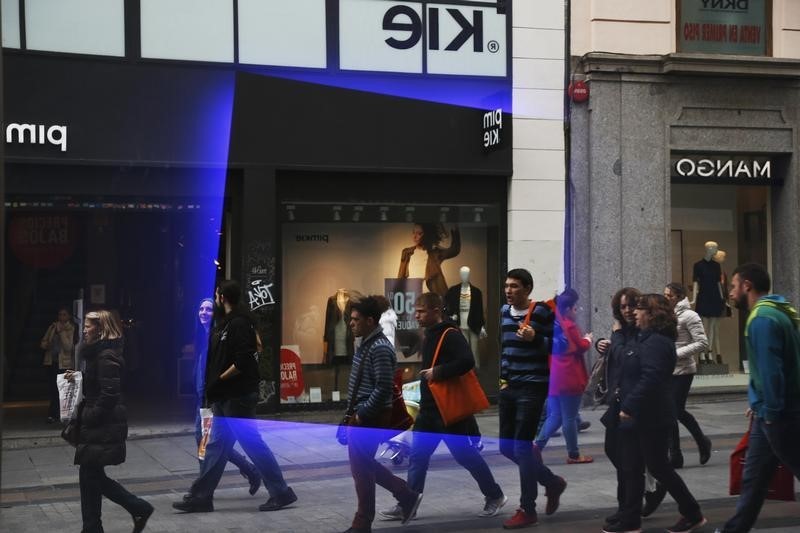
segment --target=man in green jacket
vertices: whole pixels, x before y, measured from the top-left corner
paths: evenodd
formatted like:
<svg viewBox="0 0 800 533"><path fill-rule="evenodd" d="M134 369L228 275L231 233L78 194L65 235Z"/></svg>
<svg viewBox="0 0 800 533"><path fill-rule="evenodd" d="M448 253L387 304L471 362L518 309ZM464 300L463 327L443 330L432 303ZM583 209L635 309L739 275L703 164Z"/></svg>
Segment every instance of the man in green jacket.
<svg viewBox="0 0 800 533"><path fill-rule="evenodd" d="M725 524L722 533L749 532L757 518L765 498L770 481L780 461L800 480L800 330L800 315L782 296L770 294L771 282L765 267L751 263L738 266L732 277L730 297L741 311L749 311L745 334L750 373L748 392L749 408L746 414L753 420L742 480L742 488L735 515Z"/></svg>

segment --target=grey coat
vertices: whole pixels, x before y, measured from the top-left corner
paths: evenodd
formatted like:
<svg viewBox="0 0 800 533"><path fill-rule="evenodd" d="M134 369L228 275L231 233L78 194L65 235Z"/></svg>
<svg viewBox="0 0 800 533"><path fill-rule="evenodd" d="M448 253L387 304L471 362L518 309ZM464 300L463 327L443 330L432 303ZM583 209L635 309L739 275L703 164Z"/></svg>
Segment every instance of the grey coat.
<svg viewBox="0 0 800 533"><path fill-rule="evenodd" d="M708 349L708 340L700 316L690 308L689 300L685 298L676 304L675 311L678 323L677 328L678 335L675 343L677 351L677 361L673 375L695 374L697 370L695 357Z"/></svg>

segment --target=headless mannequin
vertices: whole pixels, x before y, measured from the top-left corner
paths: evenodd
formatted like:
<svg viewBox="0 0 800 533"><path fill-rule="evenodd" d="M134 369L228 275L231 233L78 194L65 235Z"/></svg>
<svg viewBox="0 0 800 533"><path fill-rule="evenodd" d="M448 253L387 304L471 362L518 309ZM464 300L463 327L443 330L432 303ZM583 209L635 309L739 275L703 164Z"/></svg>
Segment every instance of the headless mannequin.
<svg viewBox="0 0 800 533"><path fill-rule="evenodd" d="M702 319L709 343L709 351L701 354L700 363L711 363L715 362L715 354L717 362L722 361L719 352L719 318L722 313L710 312L705 309L697 307L698 303L698 298L701 289L705 291L717 291L719 296L719 301L724 303L725 301L721 280L721 276L716 276L715 287L701 287L699 280L695 279L693 285L693 299L690 303L697 308L696 310ZM706 252L702 261L695 265L695 268L704 261L708 263L713 262L714 257L719 251L717 242L709 241L704 244Z"/></svg>
<svg viewBox="0 0 800 533"><path fill-rule="evenodd" d="M451 317L459 323L461 330L469 344L474 356L476 368L480 368L479 339L487 337L485 327L481 326L480 330L477 334L469 328L468 323L469 314L473 304L472 299L474 297L482 298L481 294L474 294L470 282L470 268L466 266L461 266L459 273L461 281L459 293L459 302L457 307L449 310Z"/></svg>

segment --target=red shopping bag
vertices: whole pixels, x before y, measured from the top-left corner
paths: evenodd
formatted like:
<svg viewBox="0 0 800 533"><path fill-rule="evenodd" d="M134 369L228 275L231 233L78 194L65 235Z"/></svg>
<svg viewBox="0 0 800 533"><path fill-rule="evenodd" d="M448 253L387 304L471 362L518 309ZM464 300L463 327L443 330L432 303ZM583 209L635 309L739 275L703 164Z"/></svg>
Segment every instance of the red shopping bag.
<svg viewBox="0 0 800 533"><path fill-rule="evenodd" d="M766 498L774 500L795 501L794 478L793 473L780 462L771 480ZM749 444L750 427L735 448L730 457L730 470L729 495L736 495L741 493L742 478L746 454Z"/></svg>

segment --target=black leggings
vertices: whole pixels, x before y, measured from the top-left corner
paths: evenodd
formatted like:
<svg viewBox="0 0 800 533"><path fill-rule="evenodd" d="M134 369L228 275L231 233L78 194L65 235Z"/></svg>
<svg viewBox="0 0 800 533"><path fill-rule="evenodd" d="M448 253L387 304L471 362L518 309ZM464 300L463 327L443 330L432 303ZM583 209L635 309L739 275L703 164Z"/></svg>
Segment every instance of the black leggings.
<svg viewBox="0 0 800 533"><path fill-rule="evenodd" d="M680 434L678 424L679 421L690 433L699 447L703 445L705 437L697 421L686 409L686 403L689 391L695 374L672 375L672 393L676 408L677 420L674 424L670 436L670 451L674 454L680 451Z"/></svg>

